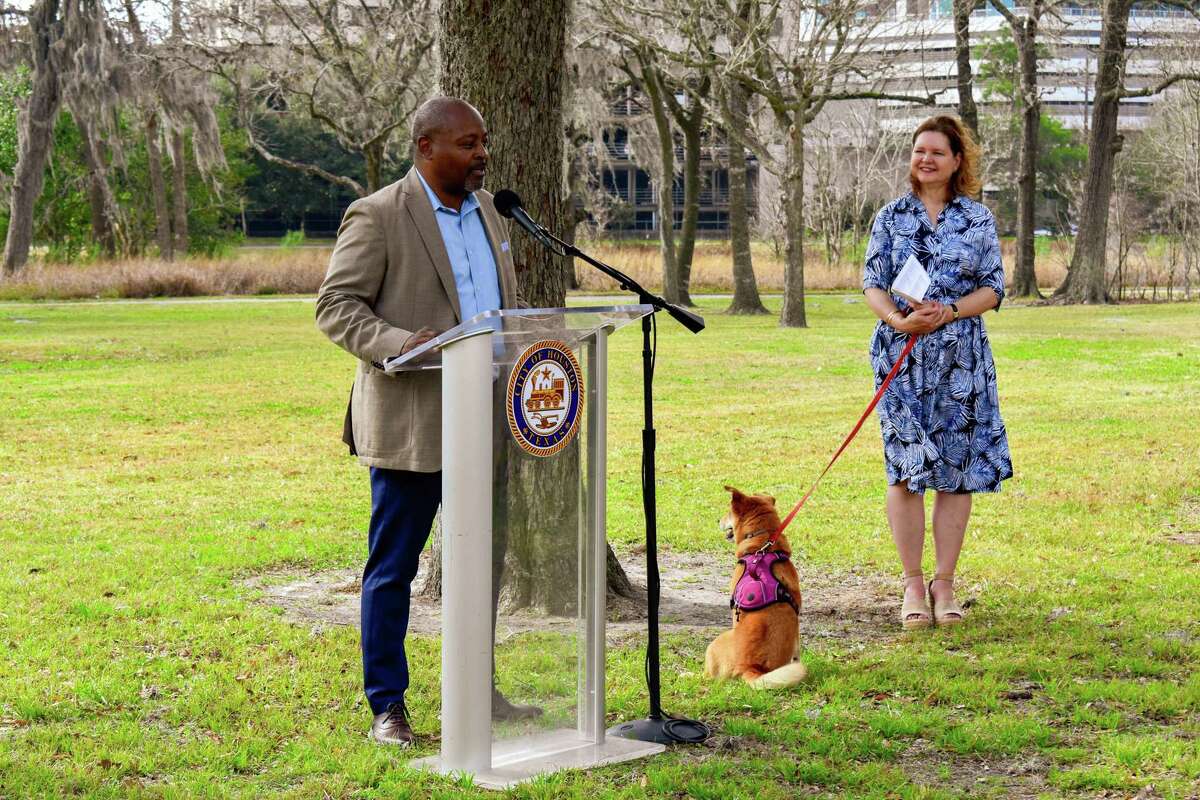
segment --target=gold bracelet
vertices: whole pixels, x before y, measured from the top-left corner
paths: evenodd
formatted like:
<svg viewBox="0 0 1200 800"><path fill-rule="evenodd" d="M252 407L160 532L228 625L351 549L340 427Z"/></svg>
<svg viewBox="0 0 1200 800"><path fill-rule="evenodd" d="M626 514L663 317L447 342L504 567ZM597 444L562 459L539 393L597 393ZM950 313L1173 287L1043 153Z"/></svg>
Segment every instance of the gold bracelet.
<svg viewBox="0 0 1200 800"><path fill-rule="evenodd" d="M895 309L887 315L884 319L885 324L891 325L891 318L896 314L900 314L901 312L899 309Z"/></svg>

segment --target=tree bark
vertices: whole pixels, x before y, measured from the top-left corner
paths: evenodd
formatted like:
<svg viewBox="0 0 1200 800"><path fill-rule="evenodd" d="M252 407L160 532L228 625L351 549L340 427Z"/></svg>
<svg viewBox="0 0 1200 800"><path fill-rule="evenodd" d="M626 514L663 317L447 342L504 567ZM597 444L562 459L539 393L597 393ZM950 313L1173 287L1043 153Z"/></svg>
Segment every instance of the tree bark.
<svg viewBox="0 0 1200 800"><path fill-rule="evenodd" d="M562 214L565 224L561 238L573 246L576 244L578 236L578 226L589 218L580 196L581 186L586 180L580 167L580 157L567 158L567 175L566 184L568 190L563 200L564 207ZM574 258L566 259L562 265L566 291L579 290L579 282L576 272ZM573 143L573 150L578 153L579 145Z"/></svg>
<svg viewBox="0 0 1200 800"><path fill-rule="evenodd" d="M172 262L174 254L170 215L165 180L162 167L162 154L159 144L159 120L157 112L157 96L148 101L142 115L146 141L148 173L155 212L155 235L160 259ZM135 47L144 52L148 50L148 44L134 5L133 0L123 0ZM160 66L157 61L153 61L149 72L157 86L162 79Z"/></svg>
<svg viewBox="0 0 1200 800"><path fill-rule="evenodd" d="M1101 45L1089 139L1088 162L1081 207L1081 217L1071 261L1066 278L1053 295L1055 299L1067 302L1097 304L1109 301L1105 279L1107 262L1106 257L1110 201L1112 192L1114 160L1124 143L1117 126L1122 86L1129 12L1132 0L1105 0L1103 11Z"/></svg>
<svg viewBox="0 0 1200 800"><path fill-rule="evenodd" d="M81 111L77 116L76 123L80 133L85 157L89 172L89 184L88 193L93 242L97 244L104 256L111 258L117 254L117 210L115 198L107 180L107 166L101 144L98 140L95 130Z"/></svg>
<svg viewBox="0 0 1200 800"><path fill-rule="evenodd" d="M664 97L677 125L683 133L684 151L683 181L684 185L684 201L683 216L677 255L677 276L676 297L666 296L669 301L689 306L694 305L690 297L690 277L698 225L701 184L700 166L702 129L706 118L704 101L711 85L710 77L705 76L694 90L688 92L689 107L685 108L670 94L664 93Z"/></svg>
<svg viewBox="0 0 1200 800"><path fill-rule="evenodd" d="M186 255L189 248L188 217L187 218L188 206L186 182L186 158L185 137L180 131L174 131L171 138L173 178L173 216L174 252L180 255Z"/></svg>
<svg viewBox="0 0 1200 800"><path fill-rule="evenodd" d="M448 0L441 9L441 89L447 94L464 98L480 111L488 127L490 142L489 188L517 187L531 215L550 230L562 230L564 57L569 0L536 0L530 4L515 0ZM565 299L565 283L558 259L527 236L513 236L513 254L525 299L534 307L558 306ZM513 47L511 42L538 42L537 47Z"/></svg>
<svg viewBox="0 0 1200 800"><path fill-rule="evenodd" d="M978 112L973 93L973 76L970 61L970 30L969 25L970 17L975 5L975 0L953 0L953 11L955 27L955 46L957 69L958 108L959 116L969 128L977 142L981 142L978 120Z"/></svg>
<svg viewBox="0 0 1200 800"><path fill-rule="evenodd" d="M729 143L729 189L730 227L733 261L734 297L726 313L732 314L755 315L770 313L761 301L753 268L749 223L746 151L740 143L731 139Z"/></svg>
<svg viewBox="0 0 1200 800"><path fill-rule="evenodd" d="M1022 130L1018 172L1017 235L1017 255L1012 294L1018 297L1041 297L1036 281L1034 235L1037 188L1037 162L1041 111L1038 83L1037 29L1040 4L1036 1L1019 24L1013 27L1014 38L1018 49L1021 79L1021 108Z"/></svg>
<svg viewBox="0 0 1200 800"><path fill-rule="evenodd" d="M480 111L488 127L492 157L489 167L491 188L518 186L531 215L552 231L565 229L563 155L566 26L570 11L569 0L446 0L441 9L441 87L444 93L466 99ZM545 532L557 533L577 519L579 506L574 491L550 492L547 487L571 485L579 468L579 438L552 459L513 456L508 460L508 550L502 595L508 608L532 606L551 613L567 611L576 597L565 598L546 577L574 568L573 550ZM565 303L565 272L559 260L528 237L515 235L511 240L520 289L532 307L556 307ZM537 47L512 47L511 42L537 42Z"/></svg>
<svg viewBox="0 0 1200 800"><path fill-rule="evenodd" d="M753 315L770 313L761 301L753 268L751 245L747 177L747 153L739 138L731 134L726 136L729 150L728 157L730 228L733 261L734 297L726 313ZM745 131L748 121L746 89L734 81L728 88L728 102L722 105L726 131Z"/></svg>
<svg viewBox="0 0 1200 800"><path fill-rule="evenodd" d="M645 77L643 84L652 112L658 137L660 159L658 181L659 238L662 260L663 292L664 298L671 302L678 302L678 261L674 228L674 157L675 149L672 125L666 109L664 96L665 88L662 84L656 67L643 61L642 72Z"/></svg>
<svg viewBox="0 0 1200 800"><path fill-rule="evenodd" d="M52 48L62 39L63 33L58 0L41 0L32 9L28 17L31 36L32 87L27 101L19 116L18 131L18 157L14 172L10 201L10 216L4 251L2 268L5 275L16 274L27 262L32 240L34 220L34 207L43 190L45 167L52 147L54 127L62 101L58 67L52 56Z"/></svg>
<svg viewBox="0 0 1200 800"><path fill-rule="evenodd" d="M367 194L371 194L379 190L382 186L382 168L385 147L382 141L366 145L363 149L365 162L367 185Z"/></svg>
<svg viewBox="0 0 1200 800"><path fill-rule="evenodd" d="M700 127L701 119L697 118L693 123L682 128L684 141L684 156L683 179L684 185L683 216L677 255L677 273L676 296L666 298L671 302L689 306L694 305L690 297L690 276L697 232L699 211L701 143Z"/></svg>
<svg viewBox="0 0 1200 800"><path fill-rule="evenodd" d="M783 189L784 197L786 253L783 306L779 324L784 327L807 327L805 307L804 276L804 131L802 114L796 113L793 119L782 118L779 125L787 134L787 157Z"/></svg>
<svg viewBox="0 0 1200 800"><path fill-rule="evenodd" d="M160 258L166 261L172 261L174 257L174 248L170 212L164 175L162 165L162 155L158 142L159 132L157 113L152 109L146 112L144 123L146 139L149 178L154 205L156 226L155 233Z"/></svg>

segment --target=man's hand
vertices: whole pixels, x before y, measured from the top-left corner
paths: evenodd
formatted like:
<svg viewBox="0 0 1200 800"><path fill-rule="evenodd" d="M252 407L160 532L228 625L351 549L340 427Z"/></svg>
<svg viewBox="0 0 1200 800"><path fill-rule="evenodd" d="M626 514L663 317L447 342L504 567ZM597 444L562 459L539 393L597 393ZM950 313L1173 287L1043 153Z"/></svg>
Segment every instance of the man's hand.
<svg viewBox="0 0 1200 800"><path fill-rule="evenodd" d="M440 334L433 329L428 327L424 327L411 335L405 343L400 354L402 355L428 342Z"/></svg>
<svg viewBox="0 0 1200 800"><path fill-rule="evenodd" d="M900 322L897 328L907 334L924 335L942 326L946 320L947 308L940 303L933 300L922 304Z"/></svg>

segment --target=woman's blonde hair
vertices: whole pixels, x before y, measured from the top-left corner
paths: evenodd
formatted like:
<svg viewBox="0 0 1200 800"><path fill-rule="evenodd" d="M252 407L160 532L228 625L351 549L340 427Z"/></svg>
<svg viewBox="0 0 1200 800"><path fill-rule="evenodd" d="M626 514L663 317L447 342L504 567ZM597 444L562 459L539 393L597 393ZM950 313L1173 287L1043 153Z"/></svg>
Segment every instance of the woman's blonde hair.
<svg viewBox="0 0 1200 800"><path fill-rule="evenodd" d="M981 182L977 174L979 155L979 148L970 131L958 117L950 115L936 115L926 119L917 127L912 136L913 144L920 134L927 131L939 132L946 136L949 141L952 153L961 157L960 165L951 178L948 187L951 199L957 195L977 196L981 188ZM914 192L919 192L920 185L910 170L910 184Z"/></svg>

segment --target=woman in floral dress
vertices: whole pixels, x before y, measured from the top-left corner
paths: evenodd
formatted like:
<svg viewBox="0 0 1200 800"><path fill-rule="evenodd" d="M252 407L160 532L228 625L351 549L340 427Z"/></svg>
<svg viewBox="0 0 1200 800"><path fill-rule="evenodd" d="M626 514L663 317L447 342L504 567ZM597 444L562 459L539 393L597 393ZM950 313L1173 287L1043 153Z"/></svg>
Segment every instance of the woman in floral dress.
<svg viewBox="0 0 1200 800"><path fill-rule="evenodd" d="M910 170L911 192L887 205L876 215L866 256L863 285L867 303L879 319L869 348L878 388L912 335L920 337L878 406L887 474L887 516L906 577L901 622L908 629L962 622L963 612L955 599L953 579L971 509L973 492L994 492L1013 474L1006 433L999 410L994 362L981 314L1000 305L1006 287L993 215L985 206L969 198L980 189L976 171L978 147L956 116L934 116L921 123L914 133ZM892 282L911 254L917 258L932 279L923 303L915 308L900 296L889 294ZM937 491L932 514L937 569L927 585L921 569L925 530L924 492L928 487Z"/></svg>

